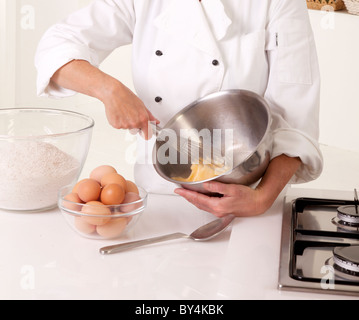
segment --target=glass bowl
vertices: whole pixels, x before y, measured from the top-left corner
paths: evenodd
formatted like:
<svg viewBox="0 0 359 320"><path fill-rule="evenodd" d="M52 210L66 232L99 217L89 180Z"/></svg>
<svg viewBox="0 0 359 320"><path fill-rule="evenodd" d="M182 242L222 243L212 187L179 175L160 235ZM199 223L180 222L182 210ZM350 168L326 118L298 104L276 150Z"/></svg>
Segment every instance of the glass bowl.
<svg viewBox="0 0 359 320"><path fill-rule="evenodd" d="M77 181L87 157L94 125L94 120L85 115L70 111L41 108L13 108L11 109L0 109L0 209L19 211L43 211L57 206L58 194L61 188Z"/></svg>
<svg viewBox="0 0 359 320"><path fill-rule="evenodd" d="M142 215L147 205L147 200L148 194L143 188L138 187L140 199L136 201L124 204L116 205L95 205L73 202L65 199L66 195L72 193L73 185L61 188L59 196L58 205L64 218L72 229L78 234L86 238L95 239L115 239L124 235L134 227Z"/></svg>

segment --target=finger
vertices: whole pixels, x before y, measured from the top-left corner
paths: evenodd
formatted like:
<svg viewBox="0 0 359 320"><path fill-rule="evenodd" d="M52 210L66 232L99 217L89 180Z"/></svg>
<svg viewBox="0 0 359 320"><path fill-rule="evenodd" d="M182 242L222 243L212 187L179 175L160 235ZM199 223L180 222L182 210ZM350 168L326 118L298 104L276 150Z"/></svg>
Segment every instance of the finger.
<svg viewBox="0 0 359 320"><path fill-rule="evenodd" d="M235 192L233 185L221 183L219 182L211 181L203 184L204 189L212 193L217 193L221 194L225 196L232 196L236 193Z"/></svg>
<svg viewBox="0 0 359 320"><path fill-rule="evenodd" d="M142 131L139 129L131 129L129 130L130 134L135 135L136 135Z"/></svg>
<svg viewBox="0 0 359 320"><path fill-rule="evenodd" d="M146 110L148 118L143 123L140 128L142 132L141 135L145 140L148 140L152 138L153 134L151 123L159 124L160 122L159 120L154 117L150 111L146 108Z"/></svg>
<svg viewBox="0 0 359 320"><path fill-rule="evenodd" d="M135 135L139 134L144 140L145 138L145 136L142 130L138 128L134 128L136 129L129 129L130 134Z"/></svg>
<svg viewBox="0 0 359 320"><path fill-rule="evenodd" d="M136 134L140 134L140 135L143 139L148 140L152 138L154 133L150 125L149 126L148 124L147 129L140 128L132 129L129 130L131 134L136 135Z"/></svg>
<svg viewBox="0 0 359 320"><path fill-rule="evenodd" d="M221 198L214 197L210 197L206 195L192 191L184 189L176 189L175 192L183 197L188 201L194 205L201 210L211 213L219 217L223 217L225 215L230 213L222 204L223 202Z"/></svg>
<svg viewBox="0 0 359 320"><path fill-rule="evenodd" d="M153 115L147 108L148 117L149 115L149 121L151 122L155 122L153 123L158 124L161 122L154 116Z"/></svg>
<svg viewBox="0 0 359 320"><path fill-rule="evenodd" d="M180 189L182 188L178 189L175 189L175 193L179 194L181 196L194 205L201 210L203 210L209 212L210 212L210 208L207 206L207 202L200 199L200 195L195 192L190 191L185 189Z"/></svg>
<svg viewBox="0 0 359 320"><path fill-rule="evenodd" d="M145 138L143 139L147 140L151 139L153 134L152 129L150 125L150 123L148 119L147 120L142 122L140 127L141 131L140 133L142 138Z"/></svg>

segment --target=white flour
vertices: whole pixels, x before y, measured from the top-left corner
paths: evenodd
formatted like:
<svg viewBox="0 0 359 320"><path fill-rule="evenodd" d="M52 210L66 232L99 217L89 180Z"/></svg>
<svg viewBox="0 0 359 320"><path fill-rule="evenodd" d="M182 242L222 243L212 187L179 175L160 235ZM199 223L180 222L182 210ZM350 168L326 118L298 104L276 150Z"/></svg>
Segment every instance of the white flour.
<svg viewBox="0 0 359 320"><path fill-rule="evenodd" d="M14 141L16 142L6 143L0 142L0 208L12 210L33 210L46 208L56 205L58 194L60 188L73 182L77 177L80 165L76 159L62 151L53 145L47 143L36 141Z"/></svg>

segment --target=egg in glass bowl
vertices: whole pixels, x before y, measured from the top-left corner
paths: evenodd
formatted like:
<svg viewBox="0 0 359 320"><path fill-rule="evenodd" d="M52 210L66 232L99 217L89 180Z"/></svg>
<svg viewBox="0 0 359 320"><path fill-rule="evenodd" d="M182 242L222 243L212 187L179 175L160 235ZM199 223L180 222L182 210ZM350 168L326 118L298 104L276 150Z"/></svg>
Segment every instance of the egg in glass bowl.
<svg viewBox="0 0 359 320"><path fill-rule="evenodd" d="M92 200L84 203L75 191L76 185L63 187L59 195L58 205L64 218L70 227L78 234L86 238L95 239L115 239L124 235L134 227L143 213L147 205L147 201L148 193L142 188L137 186L137 191L132 191L126 192L120 204L104 204L101 200L101 196L96 200ZM93 179L83 179L88 182ZM105 189L102 186L101 192ZM116 196L116 192L111 194Z"/></svg>

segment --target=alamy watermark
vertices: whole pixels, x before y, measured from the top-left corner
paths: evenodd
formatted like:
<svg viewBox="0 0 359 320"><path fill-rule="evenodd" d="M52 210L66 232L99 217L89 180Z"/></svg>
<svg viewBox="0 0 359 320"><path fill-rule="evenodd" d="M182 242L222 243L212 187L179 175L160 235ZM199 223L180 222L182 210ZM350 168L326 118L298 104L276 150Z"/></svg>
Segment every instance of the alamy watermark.
<svg viewBox="0 0 359 320"><path fill-rule="evenodd" d="M321 8L321 13L322 17L320 20L320 25L322 29L327 30L334 30L335 28L335 12L333 7L329 5L328 5Z"/></svg>
<svg viewBox="0 0 359 320"><path fill-rule="evenodd" d="M234 129L211 129L204 128L199 130L191 128L189 129L181 129L177 131L169 128L166 128L158 132L152 130L152 136L157 136L156 153L156 160L160 165L175 164L220 164L223 166L231 168L233 166L235 145L234 140ZM125 140L134 142L128 146L126 153L126 160L131 164L135 159L135 152L136 148L149 148L147 143L137 146L137 141L133 141L129 134ZM141 160L146 162L141 164L152 164L154 159L151 157ZM147 153L152 154L152 150L147 150ZM243 146L241 152L245 152Z"/></svg>
<svg viewBox="0 0 359 320"><path fill-rule="evenodd" d="M20 9L20 27L24 30L34 30L35 28L35 8L31 5L22 5Z"/></svg>
<svg viewBox="0 0 359 320"><path fill-rule="evenodd" d="M21 289L26 290L34 290L35 288L35 268L31 265L25 265L21 267L20 274L21 274L20 281L20 285Z"/></svg>
<svg viewBox="0 0 359 320"><path fill-rule="evenodd" d="M335 288L335 274L334 267L330 265L324 265L321 269L320 273L325 275L321 278L321 280L320 285L323 290L334 290Z"/></svg>

